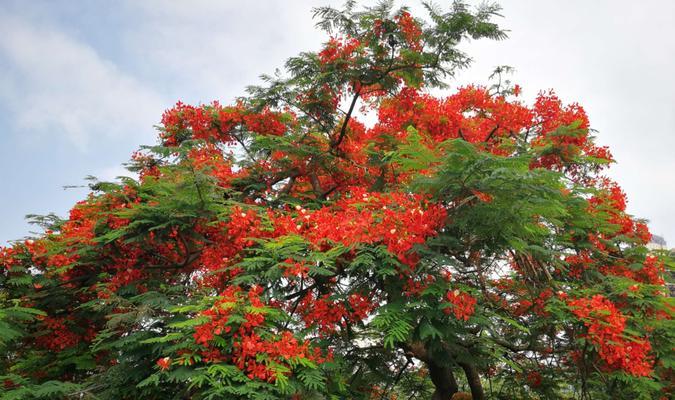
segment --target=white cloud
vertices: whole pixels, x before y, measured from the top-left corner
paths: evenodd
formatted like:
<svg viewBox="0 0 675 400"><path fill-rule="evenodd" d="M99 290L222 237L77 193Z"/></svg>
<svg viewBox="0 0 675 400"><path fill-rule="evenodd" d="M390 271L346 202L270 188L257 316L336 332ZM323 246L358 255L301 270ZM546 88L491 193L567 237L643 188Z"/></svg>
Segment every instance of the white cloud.
<svg viewBox="0 0 675 400"><path fill-rule="evenodd" d="M259 74L272 74L276 68L282 67L285 60L301 51L315 50L326 37L313 27L311 8L328 3L341 4L343 0L309 0L286 2L263 0L245 3L237 1L209 1L197 0L188 2L148 0L143 2L128 1L124 4L129 14L142 16L143 23L132 26L122 33L122 40L133 59L150 59L153 63L144 63L137 65L141 75L149 77L158 74L168 83L162 89L171 95L190 102L209 102L216 99L229 103L234 97L244 95L245 86L257 83Z"/></svg>
<svg viewBox="0 0 675 400"><path fill-rule="evenodd" d="M162 99L140 82L127 75L111 62L100 57L95 50L57 30L41 26L33 21L0 13L0 58L3 68L4 81L0 89L0 100L12 115L13 128L18 132L31 133L30 138L42 138L46 135L65 134L68 139L81 150L85 150L90 142L98 136L128 135L139 131L152 133L151 126L158 120L164 105Z"/></svg>

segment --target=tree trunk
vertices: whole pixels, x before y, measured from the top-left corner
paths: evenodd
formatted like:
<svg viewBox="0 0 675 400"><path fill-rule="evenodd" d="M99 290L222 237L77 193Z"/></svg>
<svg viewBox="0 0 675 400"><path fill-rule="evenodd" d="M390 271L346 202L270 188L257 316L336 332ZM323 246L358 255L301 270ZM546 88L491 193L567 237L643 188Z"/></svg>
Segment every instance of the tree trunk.
<svg viewBox="0 0 675 400"><path fill-rule="evenodd" d="M433 394L431 400L451 400L452 396L458 391L458 385L453 374L451 369L447 366L437 364L433 360L429 360L427 364L430 374L430 378L436 389Z"/></svg>
<svg viewBox="0 0 675 400"><path fill-rule="evenodd" d="M468 383L470 387L473 400L485 400L485 396L480 379L480 376L476 370L471 364L465 363L459 363L465 373Z"/></svg>
<svg viewBox="0 0 675 400"><path fill-rule="evenodd" d="M431 380L436 388L430 400L451 400L454 394L458 392L458 385L451 368L447 365L443 365L436 362L430 355L423 342L418 341L402 344L403 349L407 355L412 356L424 362L427 366Z"/></svg>

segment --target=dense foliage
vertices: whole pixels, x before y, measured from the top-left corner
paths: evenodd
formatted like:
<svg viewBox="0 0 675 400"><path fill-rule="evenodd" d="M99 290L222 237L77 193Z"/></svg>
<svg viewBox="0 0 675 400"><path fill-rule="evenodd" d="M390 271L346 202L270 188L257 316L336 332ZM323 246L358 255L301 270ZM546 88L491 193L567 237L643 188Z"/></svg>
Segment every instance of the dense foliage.
<svg viewBox="0 0 675 400"><path fill-rule="evenodd" d="M612 160L607 149L595 146L583 107L564 103L552 92L541 92L532 106L519 101L520 88L502 80L492 86L463 86L440 98L428 94L470 61L456 46L465 38L503 39L504 33L491 21L499 7L487 5L475 10L456 2L448 12L429 6L425 18L416 18L386 2L372 8L316 9L317 24L331 36L319 53L307 52L288 60L284 75L270 76L233 105L177 105L162 116L159 144L137 152L128 166L139 178L91 183L92 194L74 206L68 218L39 217L47 232L0 250L0 392L3 399L64 398L91 399L447 399L464 390L476 399L665 399L673 394L673 301L665 296L664 271L670 261L646 250L650 235L645 224L627 215L625 193L602 173Z"/></svg>

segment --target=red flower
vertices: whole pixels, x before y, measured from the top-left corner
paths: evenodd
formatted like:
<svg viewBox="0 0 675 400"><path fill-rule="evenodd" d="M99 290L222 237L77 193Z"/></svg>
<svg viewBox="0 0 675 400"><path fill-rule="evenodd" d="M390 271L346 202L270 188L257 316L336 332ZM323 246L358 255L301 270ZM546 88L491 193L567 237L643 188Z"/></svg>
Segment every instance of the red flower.
<svg viewBox="0 0 675 400"><path fill-rule="evenodd" d="M345 63L338 65L342 68L346 67L346 62L351 60L354 54L358 49L361 44L358 39L349 37L345 40L337 38L331 38L322 51L318 54L320 62L322 66L338 62Z"/></svg>
<svg viewBox="0 0 675 400"><path fill-rule="evenodd" d="M408 12L404 11L399 14L395 19L404 38L406 43L409 47L415 51L422 51L422 46L420 42L420 38L422 34L422 30L412 16Z"/></svg>
<svg viewBox="0 0 675 400"><path fill-rule="evenodd" d="M473 315L477 301L475 298L468 294L457 290L447 292L446 296L447 300L453 305L443 310L446 314L453 313L457 319L466 321Z"/></svg>
<svg viewBox="0 0 675 400"><path fill-rule="evenodd" d="M170 368L172 361L170 357L165 357L157 360L156 365L158 365L161 370L167 370Z"/></svg>
<svg viewBox="0 0 675 400"><path fill-rule="evenodd" d="M527 375L526 380L527 378L527 381L530 386L535 388L540 386L542 382L542 378L541 374L537 371L530 371Z"/></svg>
<svg viewBox="0 0 675 400"><path fill-rule="evenodd" d="M490 194L485 193L474 189L472 192L479 200L483 202L488 203L492 202L493 198Z"/></svg>
<svg viewBox="0 0 675 400"><path fill-rule="evenodd" d="M652 372L653 364L653 359L650 354L651 346L649 340L640 338L628 337L624 332L626 324L626 318L616 307L613 303L601 295L595 295L591 299L583 298L569 300L568 304L575 315L581 319L588 329L587 339L597 347L600 358L604 360L610 368L623 370L635 376L647 376Z"/></svg>

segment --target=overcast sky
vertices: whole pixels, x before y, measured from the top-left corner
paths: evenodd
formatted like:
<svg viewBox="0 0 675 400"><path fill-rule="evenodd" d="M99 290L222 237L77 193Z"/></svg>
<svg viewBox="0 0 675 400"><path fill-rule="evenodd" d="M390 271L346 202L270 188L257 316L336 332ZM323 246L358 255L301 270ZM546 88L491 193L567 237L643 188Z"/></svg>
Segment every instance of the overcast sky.
<svg viewBox="0 0 675 400"><path fill-rule="evenodd" d="M229 102L262 73L270 73L288 57L305 50L315 50L326 39L313 28L310 8L327 3L341 5L342 1L312 0L291 1L150 1L0 0L0 183L0 244L23 237L32 229L23 218L25 214L54 212L62 215L88 192L84 188L63 190L63 186L84 185L87 174L108 180L125 173L121 165L140 144L155 144L155 126L164 110L179 100L188 103ZM600 144L609 146L618 162L608 173L622 185L629 198L629 213L650 220L651 232L664 236L672 247L675 241L675 77L675 1L583 1L503 0L502 26L509 30L509 39L501 42L477 41L462 46L476 61L451 84L484 83L494 66L508 64L517 70L511 79L524 88L524 99L532 99L538 91L553 88L564 101L581 103L588 112ZM418 1L406 2L417 9Z"/></svg>

